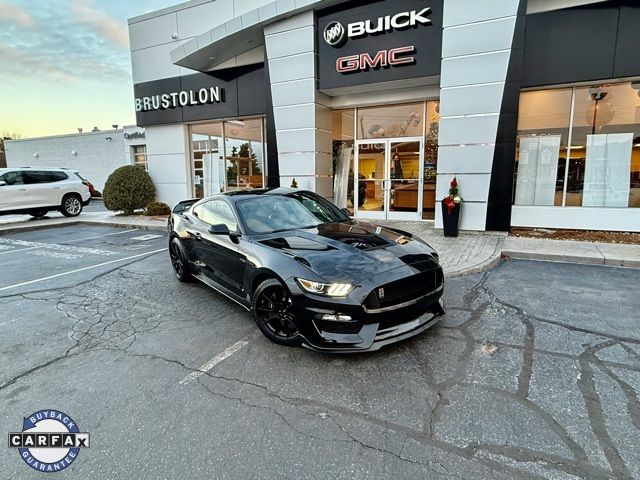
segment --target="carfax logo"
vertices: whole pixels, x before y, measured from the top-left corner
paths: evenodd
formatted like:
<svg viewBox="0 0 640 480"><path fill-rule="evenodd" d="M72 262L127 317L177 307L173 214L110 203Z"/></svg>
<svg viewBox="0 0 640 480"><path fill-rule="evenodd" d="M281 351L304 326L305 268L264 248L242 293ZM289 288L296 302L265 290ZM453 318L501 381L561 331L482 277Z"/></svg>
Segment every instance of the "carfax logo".
<svg viewBox="0 0 640 480"><path fill-rule="evenodd" d="M22 432L9 433L9 447L18 449L21 457L31 468L43 472L54 472L63 470L76 460L81 448L89 447L89 433L81 433L76 423L65 413L55 410L40 410L23 419Z"/></svg>

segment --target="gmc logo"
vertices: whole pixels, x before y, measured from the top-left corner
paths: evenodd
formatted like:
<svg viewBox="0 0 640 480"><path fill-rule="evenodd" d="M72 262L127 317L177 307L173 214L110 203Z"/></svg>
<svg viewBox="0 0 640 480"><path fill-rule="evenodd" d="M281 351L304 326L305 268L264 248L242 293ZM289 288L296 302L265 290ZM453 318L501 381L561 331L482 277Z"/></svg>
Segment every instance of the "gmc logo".
<svg viewBox="0 0 640 480"><path fill-rule="evenodd" d="M360 71L366 71L370 69L384 68L392 66L398 66L411 64L415 63L415 57L409 54L415 53L415 46L406 46L379 51L372 57L369 53L364 53L357 55L350 55L339 57L336 61L336 70L341 73L346 73Z"/></svg>

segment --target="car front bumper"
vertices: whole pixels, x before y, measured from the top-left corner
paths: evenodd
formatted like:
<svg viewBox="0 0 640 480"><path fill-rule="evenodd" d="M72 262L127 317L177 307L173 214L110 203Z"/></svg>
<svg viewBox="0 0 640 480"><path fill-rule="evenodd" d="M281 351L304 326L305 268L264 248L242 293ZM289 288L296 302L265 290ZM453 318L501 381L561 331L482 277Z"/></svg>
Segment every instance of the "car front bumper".
<svg viewBox="0 0 640 480"><path fill-rule="evenodd" d="M444 304L441 298L444 287L443 283L430 290L426 291L420 296L410 301L400 303L389 308L367 309L362 302L362 296L356 293L345 298L321 298L303 293L293 285L289 284L293 294L292 298L296 315L296 324L305 347L321 352L340 353L375 351L384 346L418 335L436 324L445 313ZM326 315L336 315L349 320L332 320L322 319Z"/></svg>

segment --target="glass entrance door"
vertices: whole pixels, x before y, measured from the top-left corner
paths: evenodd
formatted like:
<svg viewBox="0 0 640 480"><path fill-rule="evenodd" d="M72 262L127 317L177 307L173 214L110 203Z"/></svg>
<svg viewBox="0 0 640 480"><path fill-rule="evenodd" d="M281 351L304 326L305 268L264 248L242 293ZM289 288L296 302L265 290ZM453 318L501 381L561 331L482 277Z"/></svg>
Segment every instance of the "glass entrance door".
<svg viewBox="0 0 640 480"><path fill-rule="evenodd" d="M423 180L423 139L418 138L398 138L360 141L356 142L356 154L354 182L355 215L360 218L408 220L417 220L421 218L421 208L423 201L423 191L421 187Z"/></svg>

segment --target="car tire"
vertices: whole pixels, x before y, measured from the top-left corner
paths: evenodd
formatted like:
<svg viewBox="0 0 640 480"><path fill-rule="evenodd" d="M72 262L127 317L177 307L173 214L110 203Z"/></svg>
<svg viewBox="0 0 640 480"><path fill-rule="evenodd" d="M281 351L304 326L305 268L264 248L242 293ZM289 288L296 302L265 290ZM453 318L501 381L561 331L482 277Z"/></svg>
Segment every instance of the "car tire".
<svg viewBox="0 0 640 480"><path fill-rule="evenodd" d="M185 253L179 238L174 237L170 240L169 247L169 253L173 269L177 279L182 282L188 282L192 280L192 273Z"/></svg>
<svg viewBox="0 0 640 480"><path fill-rule="evenodd" d="M74 217L80 215L83 209L82 200L80 196L76 194L68 194L63 197L62 202L60 207L60 211L64 216L69 217Z"/></svg>
<svg viewBox="0 0 640 480"><path fill-rule="evenodd" d="M34 210L29 212L29 215L35 218L39 218L37 219L44 217L48 212L48 210Z"/></svg>
<svg viewBox="0 0 640 480"><path fill-rule="evenodd" d="M286 346L295 347L301 345L301 338L297 329L292 321L294 317L290 292L280 281L274 278L270 278L260 283L253 294L252 305L252 309L257 325L263 334L270 340L275 343Z"/></svg>

